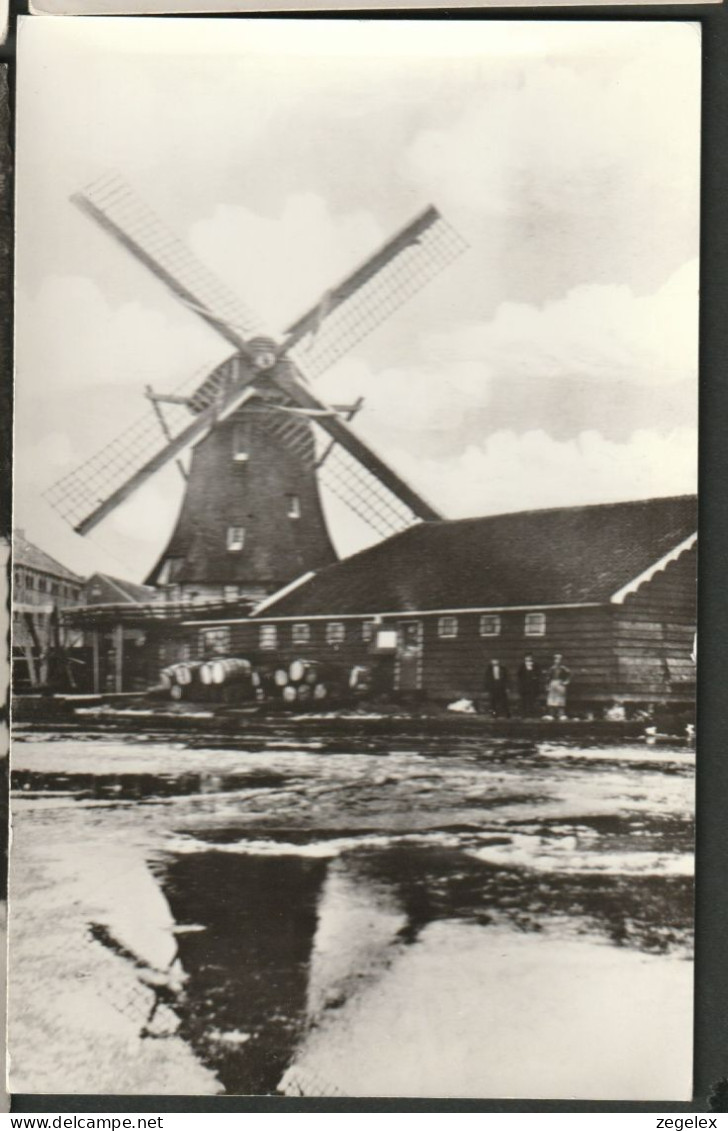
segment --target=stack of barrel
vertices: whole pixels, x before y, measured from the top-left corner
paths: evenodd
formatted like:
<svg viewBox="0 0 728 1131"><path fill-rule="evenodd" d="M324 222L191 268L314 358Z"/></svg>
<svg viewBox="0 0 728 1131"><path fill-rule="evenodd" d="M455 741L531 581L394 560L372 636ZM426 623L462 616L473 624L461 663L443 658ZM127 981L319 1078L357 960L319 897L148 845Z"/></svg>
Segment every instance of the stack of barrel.
<svg viewBox="0 0 728 1131"><path fill-rule="evenodd" d="M174 700L189 699L214 702L267 701L294 708L311 707L363 697L370 688L370 670L366 667L326 663L305 658L265 665L256 670L247 658L221 657L204 661L186 661L166 667L160 674L160 685Z"/></svg>
<svg viewBox="0 0 728 1131"><path fill-rule="evenodd" d="M263 686L267 699L277 700L282 703L289 706L320 703L331 697L335 684L333 674L328 665L324 666L318 661L303 659L295 659L287 664L280 664L266 671L263 676Z"/></svg>
<svg viewBox="0 0 728 1131"><path fill-rule="evenodd" d="M189 699L208 701L252 700L259 698L260 678L248 659L232 658L218 658L206 661L190 661L178 663L163 669L160 675L160 684L174 700Z"/></svg>
<svg viewBox="0 0 728 1131"><path fill-rule="evenodd" d="M176 663L163 669L160 674L160 686L168 691L172 699L179 700L186 698L195 698L195 686L198 681L199 670L202 666L200 662L189 661Z"/></svg>
<svg viewBox="0 0 728 1131"><path fill-rule="evenodd" d="M230 657L210 660L202 664L200 671L200 682L208 689L213 699L221 699L225 702L236 701L251 701L262 697L260 676L248 659Z"/></svg>

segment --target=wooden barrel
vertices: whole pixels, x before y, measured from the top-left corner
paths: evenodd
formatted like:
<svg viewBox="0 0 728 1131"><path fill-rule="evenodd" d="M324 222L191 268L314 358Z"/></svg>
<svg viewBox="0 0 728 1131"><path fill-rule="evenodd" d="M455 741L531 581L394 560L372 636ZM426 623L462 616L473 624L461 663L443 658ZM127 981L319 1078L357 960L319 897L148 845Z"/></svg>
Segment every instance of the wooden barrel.
<svg viewBox="0 0 728 1131"><path fill-rule="evenodd" d="M289 667L288 672L291 682L298 684L305 682L312 685L317 682L322 666L320 662L313 660L299 658L292 661Z"/></svg>
<svg viewBox="0 0 728 1131"><path fill-rule="evenodd" d="M294 660L289 664L288 672L291 682L298 683L302 681L305 675L309 662L309 661L299 658Z"/></svg>
<svg viewBox="0 0 728 1131"><path fill-rule="evenodd" d="M289 681L289 672L282 668L280 669L276 669L273 675L274 684L278 687L285 687Z"/></svg>
<svg viewBox="0 0 728 1131"><path fill-rule="evenodd" d="M305 683L313 687L321 678L321 665L313 661L306 670L304 677L304 683Z"/></svg>
<svg viewBox="0 0 728 1131"><path fill-rule="evenodd" d="M213 677L213 664L209 661L203 663L199 671L199 677L202 684L208 686L214 682Z"/></svg>
<svg viewBox="0 0 728 1131"><path fill-rule="evenodd" d="M322 683L316 683L313 688L313 698L317 701L322 701L328 697L328 689L326 685Z"/></svg>
<svg viewBox="0 0 728 1131"><path fill-rule="evenodd" d="M210 663L212 682L217 685L234 681L239 681L250 677L253 668L248 660L237 658L214 659Z"/></svg>
<svg viewBox="0 0 728 1131"><path fill-rule="evenodd" d="M175 683L170 690L170 694L173 700L181 700L184 693L184 689L182 685Z"/></svg>
<svg viewBox="0 0 728 1131"><path fill-rule="evenodd" d="M296 687L289 684L282 689L282 695L284 702L289 703L295 702L297 697Z"/></svg>
<svg viewBox="0 0 728 1131"><path fill-rule="evenodd" d="M188 663L181 663L175 666L175 676L177 684L183 686L187 686L192 683L194 672L192 665Z"/></svg>
<svg viewBox="0 0 728 1131"><path fill-rule="evenodd" d="M168 690L170 689L175 681L174 670L173 666L170 666L163 669L160 673L159 680L160 686Z"/></svg>
<svg viewBox="0 0 728 1131"><path fill-rule="evenodd" d="M308 683L305 682L298 685L297 690L297 699L301 702L307 702L311 700L313 692L312 686Z"/></svg>

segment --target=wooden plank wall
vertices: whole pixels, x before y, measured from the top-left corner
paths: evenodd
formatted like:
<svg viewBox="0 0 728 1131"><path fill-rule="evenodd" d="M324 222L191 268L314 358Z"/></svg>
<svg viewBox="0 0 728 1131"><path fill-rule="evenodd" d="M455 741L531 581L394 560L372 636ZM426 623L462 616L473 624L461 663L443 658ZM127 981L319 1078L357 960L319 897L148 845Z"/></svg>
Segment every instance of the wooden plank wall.
<svg viewBox="0 0 728 1131"><path fill-rule="evenodd" d="M423 691L433 698L449 701L462 696L473 697L482 694L486 667L490 659L497 657L509 670L515 696L517 668L529 650L544 668L550 666L554 653L560 651L573 673L572 701L611 700L617 673L611 634L611 609L603 607L546 610L546 632L540 637L525 636L525 612L510 611L501 614L501 631L498 636L486 637L480 635L480 614L470 613L458 615L458 636L444 639L438 632L439 616L431 614L415 617L404 613L401 618L385 618L383 627L392 626L399 619L420 619L423 624ZM277 622L277 643L274 649L260 649L260 626L275 623L262 619L255 621L229 624L229 654L248 657L256 663L287 662L296 657L316 659L348 665L372 662L369 646L362 634L363 619L348 619L338 622L344 625L344 641L336 646L326 642L326 627L329 621L300 621L309 625L310 638L307 644L293 644L293 626L291 622ZM210 652L202 641L209 628L188 628L193 635L192 656L201 658Z"/></svg>
<svg viewBox="0 0 728 1131"><path fill-rule="evenodd" d="M654 576L652 580L644 584L621 605L613 606L615 651L618 658L619 691L628 699L654 698L660 702L692 700L695 690L695 668L691 658L697 619L697 551L694 547Z"/></svg>
<svg viewBox="0 0 728 1131"><path fill-rule="evenodd" d="M564 663L572 670L572 684L569 695L569 702L590 701L608 696L614 681L615 667L611 643L609 610L601 607L544 610L546 617L545 635L537 637L525 636L525 613L510 611L501 614L501 631L498 636L486 637L480 635L480 616L476 614L461 615L458 619L458 637L445 639L438 635L438 617L426 617L424 680L426 690L435 698L448 700L463 695L471 698L482 693L486 667L491 659L498 658L508 669L513 696L517 689L516 673L526 653L530 651L544 670L549 667L556 652L561 652Z"/></svg>
<svg viewBox="0 0 728 1131"><path fill-rule="evenodd" d="M559 651L573 675L569 696L569 705L607 704L619 697L628 701L689 702L694 694L694 667L690 658L696 621L696 554L691 550L618 605L543 610L547 619L544 636L525 636L525 612L510 610L501 613L501 630L498 636L481 636L479 613L459 614L457 637L440 637L437 614L407 614L383 619L383 627L392 627L398 620L415 619L423 621L423 691L433 699L448 701L461 697L475 698L482 694L488 660L498 658L510 671L512 697L516 706L516 671L528 650L545 669ZM256 664L287 663L298 657L350 665L379 662L393 686L391 658L373 658L361 631L364 618L343 619L344 640L334 645L326 642L326 626L337 619L298 621L309 626L309 642L293 644L293 622L260 619L230 622L218 651L248 658ZM212 654L208 634L221 626L188 626L161 643L159 668L178 659L203 658ZM277 637L275 649L260 648L260 629L276 623Z"/></svg>

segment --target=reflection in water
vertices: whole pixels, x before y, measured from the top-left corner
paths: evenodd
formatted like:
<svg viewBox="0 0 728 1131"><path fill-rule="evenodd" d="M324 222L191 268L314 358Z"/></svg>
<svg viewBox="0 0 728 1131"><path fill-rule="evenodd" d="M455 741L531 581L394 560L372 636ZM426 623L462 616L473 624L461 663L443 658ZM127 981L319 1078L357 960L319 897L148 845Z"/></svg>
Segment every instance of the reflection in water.
<svg viewBox="0 0 728 1131"><path fill-rule="evenodd" d="M306 749L269 734L261 751L183 744L70 740L21 743L15 754L16 813L24 830L27 877L42 873L44 903L38 916L66 945L81 906L91 949L66 966L74 983L97 955L115 1004L138 977L147 1018L153 983L174 992L176 961L184 968L171 1008L181 1019L177 1032L229 1093L348 1094L532 1094L535 1084L560 1094L681 1097L689 1087L679 1072L689 1063L691 884L686 872L692 845L692 761L681 751L502 742L476 736L444 742L441 736L392 744L391 736L352 740L347 752L315 731ZM142 1056L174 1062L176 1040L143 1043ZM166 900L140 870L150 858ZM48 892L63 913L51 924L47 911ZM100 942L133 963L130 970L101 950ZM28 1060L37 1063L35 1031L25 1045ZM78 1012L65 1016L65 1032L78 1028ZM74 1079L86 1091L92 1068ZM156 1038L176 1031L155 1023Z"/></svg>
<svg viewBox="0 0 728 1131"><path fill-rule="evenodd" d="M384 879L377 880L367 876L360 866L362 861L359 856L333 860L321 893L318 910L318 928L312 955L308 999L308 1020L311 1025L316 1025L326 1010L339 1008L349 997L381 974L391 955L391 948L397 944L409 923L399 900L396 887Z"/></svg>
<svg viewBox="0 0 728 1131"><path fill-rule="evenodd" d="M201 1060L215 1071L229 1094L265 1094L274 1092L306 1022L309 964L317 920L316 906L327 862L297 858L253 858L210 852L164 861L157 870L165 894L179 927L197 925L206 928L201 931L180 931L178 936L180 959L188 978L185 996L178 1009L182 1018L181 1035L188 1039Z"/></svg>
<svg viewBox="0 0 728 1131"><path fill-rule="evenodd" d="M333 1094L352 1086L376 1094L349 1066L345 1069L337 1048L349 1045L352 1056L365 1063L368 1048L381 1045L396 1020L389 1016L391 1002L398 1001L397 1012L411 1015L401 1034L426 1056L433 1056L432 1043L459 1046L469 1065L468 1094L478 1094L472 1048L494 1040L502 1047L511 1037L499 1030L510 1010L540 1009L542 968L562 986L564 1025L586 1010L583 984L572 1001L567 967L575 962L597 982L588 992L603 996L613 968L620 978L654 978L658 993L665 975L649 965L650 955L677 952L669 967L682 966L690 921L691 887L688 877L552 873L496 865L461 848L396 844L379 848L351 849L330 860L299 854L257 856L242 843L239 851L210 849L168 857L158 874L179 928L180 957L189 981L181 1006L182 1030L204 1062L215 1070L228 1092L249 1093ZM482 1001L461 1032L451 1002L474 996ZM511 948L526 993L506 962L498 979L493 974ZM390 1054L412 1070L412 1052L396 1047ZM370 1070L394 1087L376 1053ZM608 1002L601 1002L606 1033L611 1031ZM442 1031L435 1038L429 1030L433 1010ZM431 968L429 987L421 980Z"/></svg>

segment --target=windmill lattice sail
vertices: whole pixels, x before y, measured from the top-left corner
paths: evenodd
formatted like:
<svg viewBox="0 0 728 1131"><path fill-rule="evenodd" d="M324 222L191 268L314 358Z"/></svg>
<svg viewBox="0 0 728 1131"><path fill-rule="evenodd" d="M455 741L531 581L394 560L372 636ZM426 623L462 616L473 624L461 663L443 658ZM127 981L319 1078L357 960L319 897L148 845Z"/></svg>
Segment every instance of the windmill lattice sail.
<svg viewBox="0 0 728 1131"><path fill-rule="evenodd" d="M295 408L288 402L255 414L261 425L268 434L281 440L294 452L305 466L317 469L319 481L325 494L330 494L343 503L381 537L388 537L420 521L419 517L358 460L338 444L331 446L329 436L314 419L295 415ZM307 442L308 435L312 429L315 442L313 449Z"/></svg>
<svg viewBox="0 0 728 1131"><path fill-rule="evenodd" d="M140 261L180 300L226 338L237 349L244 348L246 339L264 332L264 327L256 315L196 257L135 192L119 174L111 173L92 183L84 191L73 196L72 201Z"/></svg>
<svg viewBox="0 0 728 1131"><path fill-rule="evenodd" d="M380 482L378 478L338 444L319 471L319 477L324 493L328 492L341 501L381 537L388 537L422 521L417 515Z"/></svg>
<svg viewBox="0 0 728 1131"><path fill-rule="evenodd" d="M315 378L324 372L434 278L466 249L466 243L433 206L429 207L360 268L324 296L320 303L288 328L284 347L306 377Z"/></svg>
<svg viewBox="0 0 728 1131"><path fill-rule="evenodd" d="M157 454L162 444L162 435L158 417L151 407L118 436L54 483L42 495L53 509L76 529L90 513L127 482L137 469ZM172 438L179 436L190 421L190 412L184 405L172 402L164 405L165 422ZM174 394L182 398L193 395L201 382L201 370L196 370L189 378L174 390Z"/></svg>
<svg viewBox="0 0 728 1131"><path fill-rule="evenodd" d="M86 533L171 459L194 444L195 486L189 481L185 498L199 496L206 517L213 499L204 472L205 462L220 464L214 480L219 484L231 478L222 449L252 415L257 428L268 435L282 466L299 468L306 482L314 476L324 490L338 498L383 537L420 520L440 518L436 511L335 413L312 393L311 382L454 260L465 248L465 243L434 207L428 207L290 327L280 345L264 337L259 320L190 253L118 175L111 175L72 198L79 207L234 348L234 354L203 377L196 375L143 417L117 439L51 487L45 497L81 533ZM251 468L269 462L272 455L254 441ZM266 510L265 489L259 483L250 496ZM239 501L231 480L226 496L235 510ZM223 447L211 436L225 420ZM270 483L284 483L273 459ZM234 465L239 468L249 457L244 451L234 455ZM248 474L248 494L262 471ZM324 557L330 552L322 534L319 548ZM314 512L317 504L315 490L309 483ZM184 528L192 528L183 506ZM160 427L168 443L160 443ZM220 530L208 537L219 541Z"/></svg>

